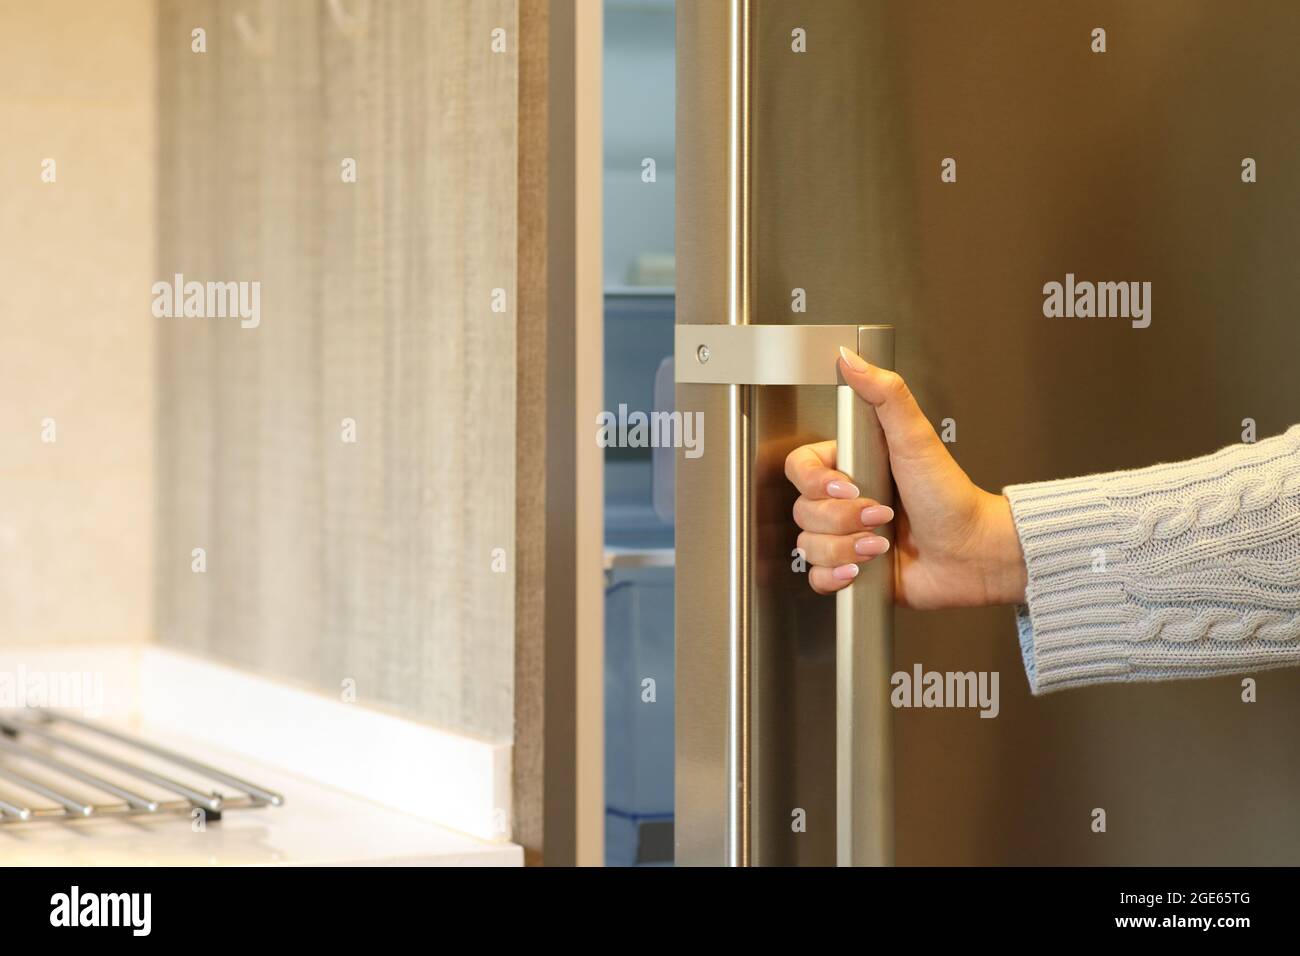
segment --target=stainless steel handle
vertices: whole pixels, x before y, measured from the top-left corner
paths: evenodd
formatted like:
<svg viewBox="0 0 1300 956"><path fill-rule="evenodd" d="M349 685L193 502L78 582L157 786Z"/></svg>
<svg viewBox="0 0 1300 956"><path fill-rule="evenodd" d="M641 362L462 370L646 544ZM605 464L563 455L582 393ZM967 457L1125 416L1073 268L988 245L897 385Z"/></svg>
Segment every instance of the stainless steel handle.
<svg viewBox="0 0 1300 956"><path fill-rule="evenodd" d="M894 859L892 713L889 697L889 678L893 664L893 548L884 555L862 566L857 580L836 594L836 852L838 865L892 865ZM892 507L893 491L887 445L874 409L847 385L837 385L837 468L855 482L863 496ZM878 367L894 367L893 327L865 326L858 329L858 353ZM892 541L892 529L879 532Z"/></svg>
<svg viewBox="0 0 1300 956"><path fill-rule="evenodd" d="M892 708L888 700L892 668L893 550L863 566L858 578L836 595L836 858L838 865L891 865L893 861L893 797ZM873 408L842 382L837 370L838 346L849 347L878 367L894 367L894 331L891 325L699 325L682 323L675 328L675 381L688 384L837 386L838 468L853 480L864 496L892 506L893 490L886 443ZM753 744L748 735L736 735L736 748ZM737 713L737 725L746 726L743 713ZM729 706L743 711L743 699Z"/></svg>

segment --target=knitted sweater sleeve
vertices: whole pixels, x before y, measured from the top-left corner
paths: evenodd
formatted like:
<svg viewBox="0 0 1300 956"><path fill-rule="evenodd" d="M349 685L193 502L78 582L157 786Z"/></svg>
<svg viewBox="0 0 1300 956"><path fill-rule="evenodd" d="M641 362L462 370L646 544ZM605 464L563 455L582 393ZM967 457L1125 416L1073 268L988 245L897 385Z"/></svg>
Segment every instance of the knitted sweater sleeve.
<svg viewBox="0 0 1300 956"><path fill-rule="evenodd" d="M1300 428L1298 424L1279 436L1249 444L1234 445L1202 458L1127 471L1012 486L1005 489L1027 563L1026 604L1016 609L1025 668L1033 694L1094 683L1203 677L1300 664Z"/></svg>

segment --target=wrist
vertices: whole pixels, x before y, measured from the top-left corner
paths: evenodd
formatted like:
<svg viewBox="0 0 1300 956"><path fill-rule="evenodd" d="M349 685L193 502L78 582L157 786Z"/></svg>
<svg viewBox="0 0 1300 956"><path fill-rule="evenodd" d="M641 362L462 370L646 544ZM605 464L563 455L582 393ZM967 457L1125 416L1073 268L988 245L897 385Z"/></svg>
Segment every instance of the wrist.
<svg viewBox="0 0 1300 956"><path fill-rule="evenodd" d="M1027 570L1023 552L1008 498L1004 495L981 492L984 496L982 524L982 536L983 544L980 564L986 605L1024 604L1027 582Z"/></svg>

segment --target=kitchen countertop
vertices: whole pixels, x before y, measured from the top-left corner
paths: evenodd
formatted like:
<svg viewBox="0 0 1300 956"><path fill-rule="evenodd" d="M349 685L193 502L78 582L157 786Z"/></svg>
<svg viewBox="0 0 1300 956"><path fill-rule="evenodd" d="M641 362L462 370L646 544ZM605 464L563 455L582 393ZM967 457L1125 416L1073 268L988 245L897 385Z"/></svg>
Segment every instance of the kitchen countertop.
<svg viewBox="0 0 1300 956"><path fill-rule="evenodd" d="M284 806L227 811L219 821L209 823L203 832L195 832L188 816L96 818L71 822L47 821L0 825L0 866L51 866L148 865L183 866L280 865L522 865L522 848L506 842L495 843L468 836L203 743L197 743L152 725L117 725L161 745L188 753L220 768L285 795Z"/></svg>

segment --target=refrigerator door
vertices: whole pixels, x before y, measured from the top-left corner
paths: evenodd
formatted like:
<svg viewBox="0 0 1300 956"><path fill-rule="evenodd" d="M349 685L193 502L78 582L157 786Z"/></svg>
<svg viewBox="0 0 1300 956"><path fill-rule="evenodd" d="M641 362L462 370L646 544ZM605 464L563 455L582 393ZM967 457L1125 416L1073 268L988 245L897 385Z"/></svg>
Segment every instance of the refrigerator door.
<svg viewBox="0 0 1300 956"><path fill-rule="evenodd" d="M1300 337L1290 304L1300 299L1293 253L1300 198L1300 128L1289 105L1300 99L1294 52L1300 7L1285 2L1252 4L1248 17L1209 0L1076 6L1013 1L982 4L840 0L733 0L677 5L677 322L770 325L894 324L898 367L962 467L984 488L1176 460L1286 428L1300 412L1294 364ZM894 859L901 864L1276 864L1300 860L1300 832L1290 811L1300 792L1292 730L1300 719L1300 674L1287 670L1258 675L1259 702L1243 704L1240 679L1098 686L1036 698L1029 695L1010 608L897 614L893 670L982 674L997 681L996 707L894 709ZM678 384L678 408L705 413L708 443L701 458L677 457L676 860L696 864L833 864L836 860L836 601L815 596L792 566L796 535L783 460L794 445L837 434L836 390L820 386ZM1045 314L1044 284L1068 280L1150 283L1145 316L1058 319ZM1110 832L1093 827L1100 808Z"/></svg>
<svg viewBox="0 0 1300 956"><path fill-rule="evenodd" d="M800 570L791 510L796 495L784 477L784 456L798 444L834 437L841 420L838 391L811 377L734 373L704 385L691 377L705 367L678 334L677 405L684 412L703 412L709 438L706 453L693 461L679 453L677 481L677 651L676 858L679 863L748 865L833 864L837 859L837 786L836 601L814 596ZM800 212L763 188L766 120L753 110L762 81L755 69L761 10L751 2L678 6L678 327L698 325L847 325L888 320L836 288L834 258L796 275L778 296L764 271L787 258L783 223ZM859 617L861 626L841 628L843 673L853 678L838 697L843 706L841 743L861 760L841 761L844 822L839 860L877 863L892 860L889 733L878 679L888 680L886 627L866 623L888 600L888 562L878 562L841 600L841 623ZM779 364L803 337L771 336L746 359ZM855 632L874 652L874 683L853 654ZM864 420L857 449L859 467L865 467L870 443ZM850 123L849 140L835 145L846 161L859 144ZM715 345L708 361L715 369L730 351ZM818 299L801 312L802 291L815 289ZM833 377L836 352L825 351L825 374ZM878 439L872 467L885 463ZM888 480L874 483L887 500ZM891 365L891 353L871 358ZM851 195L846 210L862 205Z"/></svg>

